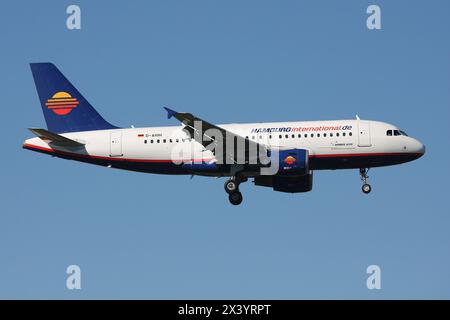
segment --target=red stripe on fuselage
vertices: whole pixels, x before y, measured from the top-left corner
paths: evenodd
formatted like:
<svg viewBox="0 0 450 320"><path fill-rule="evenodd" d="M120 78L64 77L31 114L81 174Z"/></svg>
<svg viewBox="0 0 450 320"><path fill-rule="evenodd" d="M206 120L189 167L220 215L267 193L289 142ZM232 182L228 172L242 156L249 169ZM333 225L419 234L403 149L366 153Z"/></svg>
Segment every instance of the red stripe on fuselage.
<svg viewBox="0 0 450 320"><path fill-rule="evenodd" d="M24 144L23 147L32 150L39 150L44 152L76 157L96 159L103 160L111 160L116 161L154 163L170 163L174 160L152 159L140 159L120 158L89 155L82 154L63 151L29 144ZM387 156L421 156L421 153L351 153L347 154L328 154L310 155L309 158L333 158L356 157L378 157ZM178 160L182 162L190 161L195 162L209 161L213 159L212 158L206 159L196 159Z"/></svg>
<svg viewBox="0 0 450 320"><path fill-rule="evenodd" d="M416 156L423 155L420 153L396 153L392 152L394 153L359 153L339 154L327 154L311 155L308 157L313 158L332 158L353 157L365 157L376 156L374 157L381 156L410 156L414 155Z"/></svg>

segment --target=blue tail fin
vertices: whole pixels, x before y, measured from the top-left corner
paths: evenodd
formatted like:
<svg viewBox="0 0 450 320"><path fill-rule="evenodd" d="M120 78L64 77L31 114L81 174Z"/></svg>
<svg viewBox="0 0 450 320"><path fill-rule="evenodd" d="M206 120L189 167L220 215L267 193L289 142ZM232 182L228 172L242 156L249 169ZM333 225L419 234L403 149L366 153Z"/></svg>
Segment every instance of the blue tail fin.
<svg viewBox="0 0 450 320"><path fill-rule="evenodd" d="M39 97L46 122L49 131L56 133L112 129L117 128L106 121L102 117L80 93L52 63L31 63L30 65L36 87Z"/></svg>

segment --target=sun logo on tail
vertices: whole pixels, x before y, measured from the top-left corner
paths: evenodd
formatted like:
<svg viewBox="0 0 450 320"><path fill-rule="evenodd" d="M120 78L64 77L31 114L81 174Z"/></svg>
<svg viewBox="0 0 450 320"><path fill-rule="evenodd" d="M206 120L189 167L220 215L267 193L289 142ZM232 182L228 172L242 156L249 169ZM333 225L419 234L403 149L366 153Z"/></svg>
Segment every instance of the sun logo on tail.
<svg viewBox="0 0 450 320"><path fill-rule="evenodd" d="M53 111L55 114L60 115L65 115L69 114L72 110L72 109L76 108L79 103L77 99L72 97L69 93L60 91L62 92L58 92L51 97L53 98L48 99L46 103L47 108Z"/></svg>

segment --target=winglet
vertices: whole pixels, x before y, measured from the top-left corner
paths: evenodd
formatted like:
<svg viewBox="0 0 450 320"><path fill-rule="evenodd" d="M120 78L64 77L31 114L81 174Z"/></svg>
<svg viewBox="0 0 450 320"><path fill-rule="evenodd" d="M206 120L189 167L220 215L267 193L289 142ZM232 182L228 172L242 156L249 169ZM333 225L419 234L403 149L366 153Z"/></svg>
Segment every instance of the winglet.
<svg viewBox="0 0 450 320"><path fill-rule="evenodd" d="M165 107L163 108L166 110L168 114L167 113L167 118L169 119L176 115L177 113L177 112L169 108Z"/></svg>

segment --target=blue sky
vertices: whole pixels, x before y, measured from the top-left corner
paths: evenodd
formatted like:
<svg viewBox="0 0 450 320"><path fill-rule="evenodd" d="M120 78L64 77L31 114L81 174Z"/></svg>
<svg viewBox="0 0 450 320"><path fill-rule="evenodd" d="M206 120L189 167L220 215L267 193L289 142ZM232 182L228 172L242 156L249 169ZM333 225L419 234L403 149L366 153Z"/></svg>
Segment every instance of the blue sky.
<svg viewBox="0 0 450 320"><path fill-rule="evenodd" d="M424 298L450 298L450 216L448 211L450 70L449 1L194 1L71 1L5 2L0 13L2 129L0 236L0 298L84 298L190 299L243 298L266 299L353 298L359 299ZM215 123L337 119L360 117L394 123L427 145L426 156L409 164L371 170L370 180L374 190L368 197L361 192L357 170L316 172L313 192L305 194L284 194L246 184L242 185L245 201L239 208L229 205L221 179L160 176L120 171L53 158L21 149L22 141L31 136L26 127L45 127L28 62L54 62L108 121L120 126L177 125L173 120L167 120L162 106L188 111ZM382 31L369 31L366 27L366 9L372 3L382 7ZM82 30L70 31L66 28L66 6L74 3L81 6ZM75 263L82 269L82 290L66 290L66 268ZM382 271L382 290L366 289L366 266L378 264Z"/></svg>

